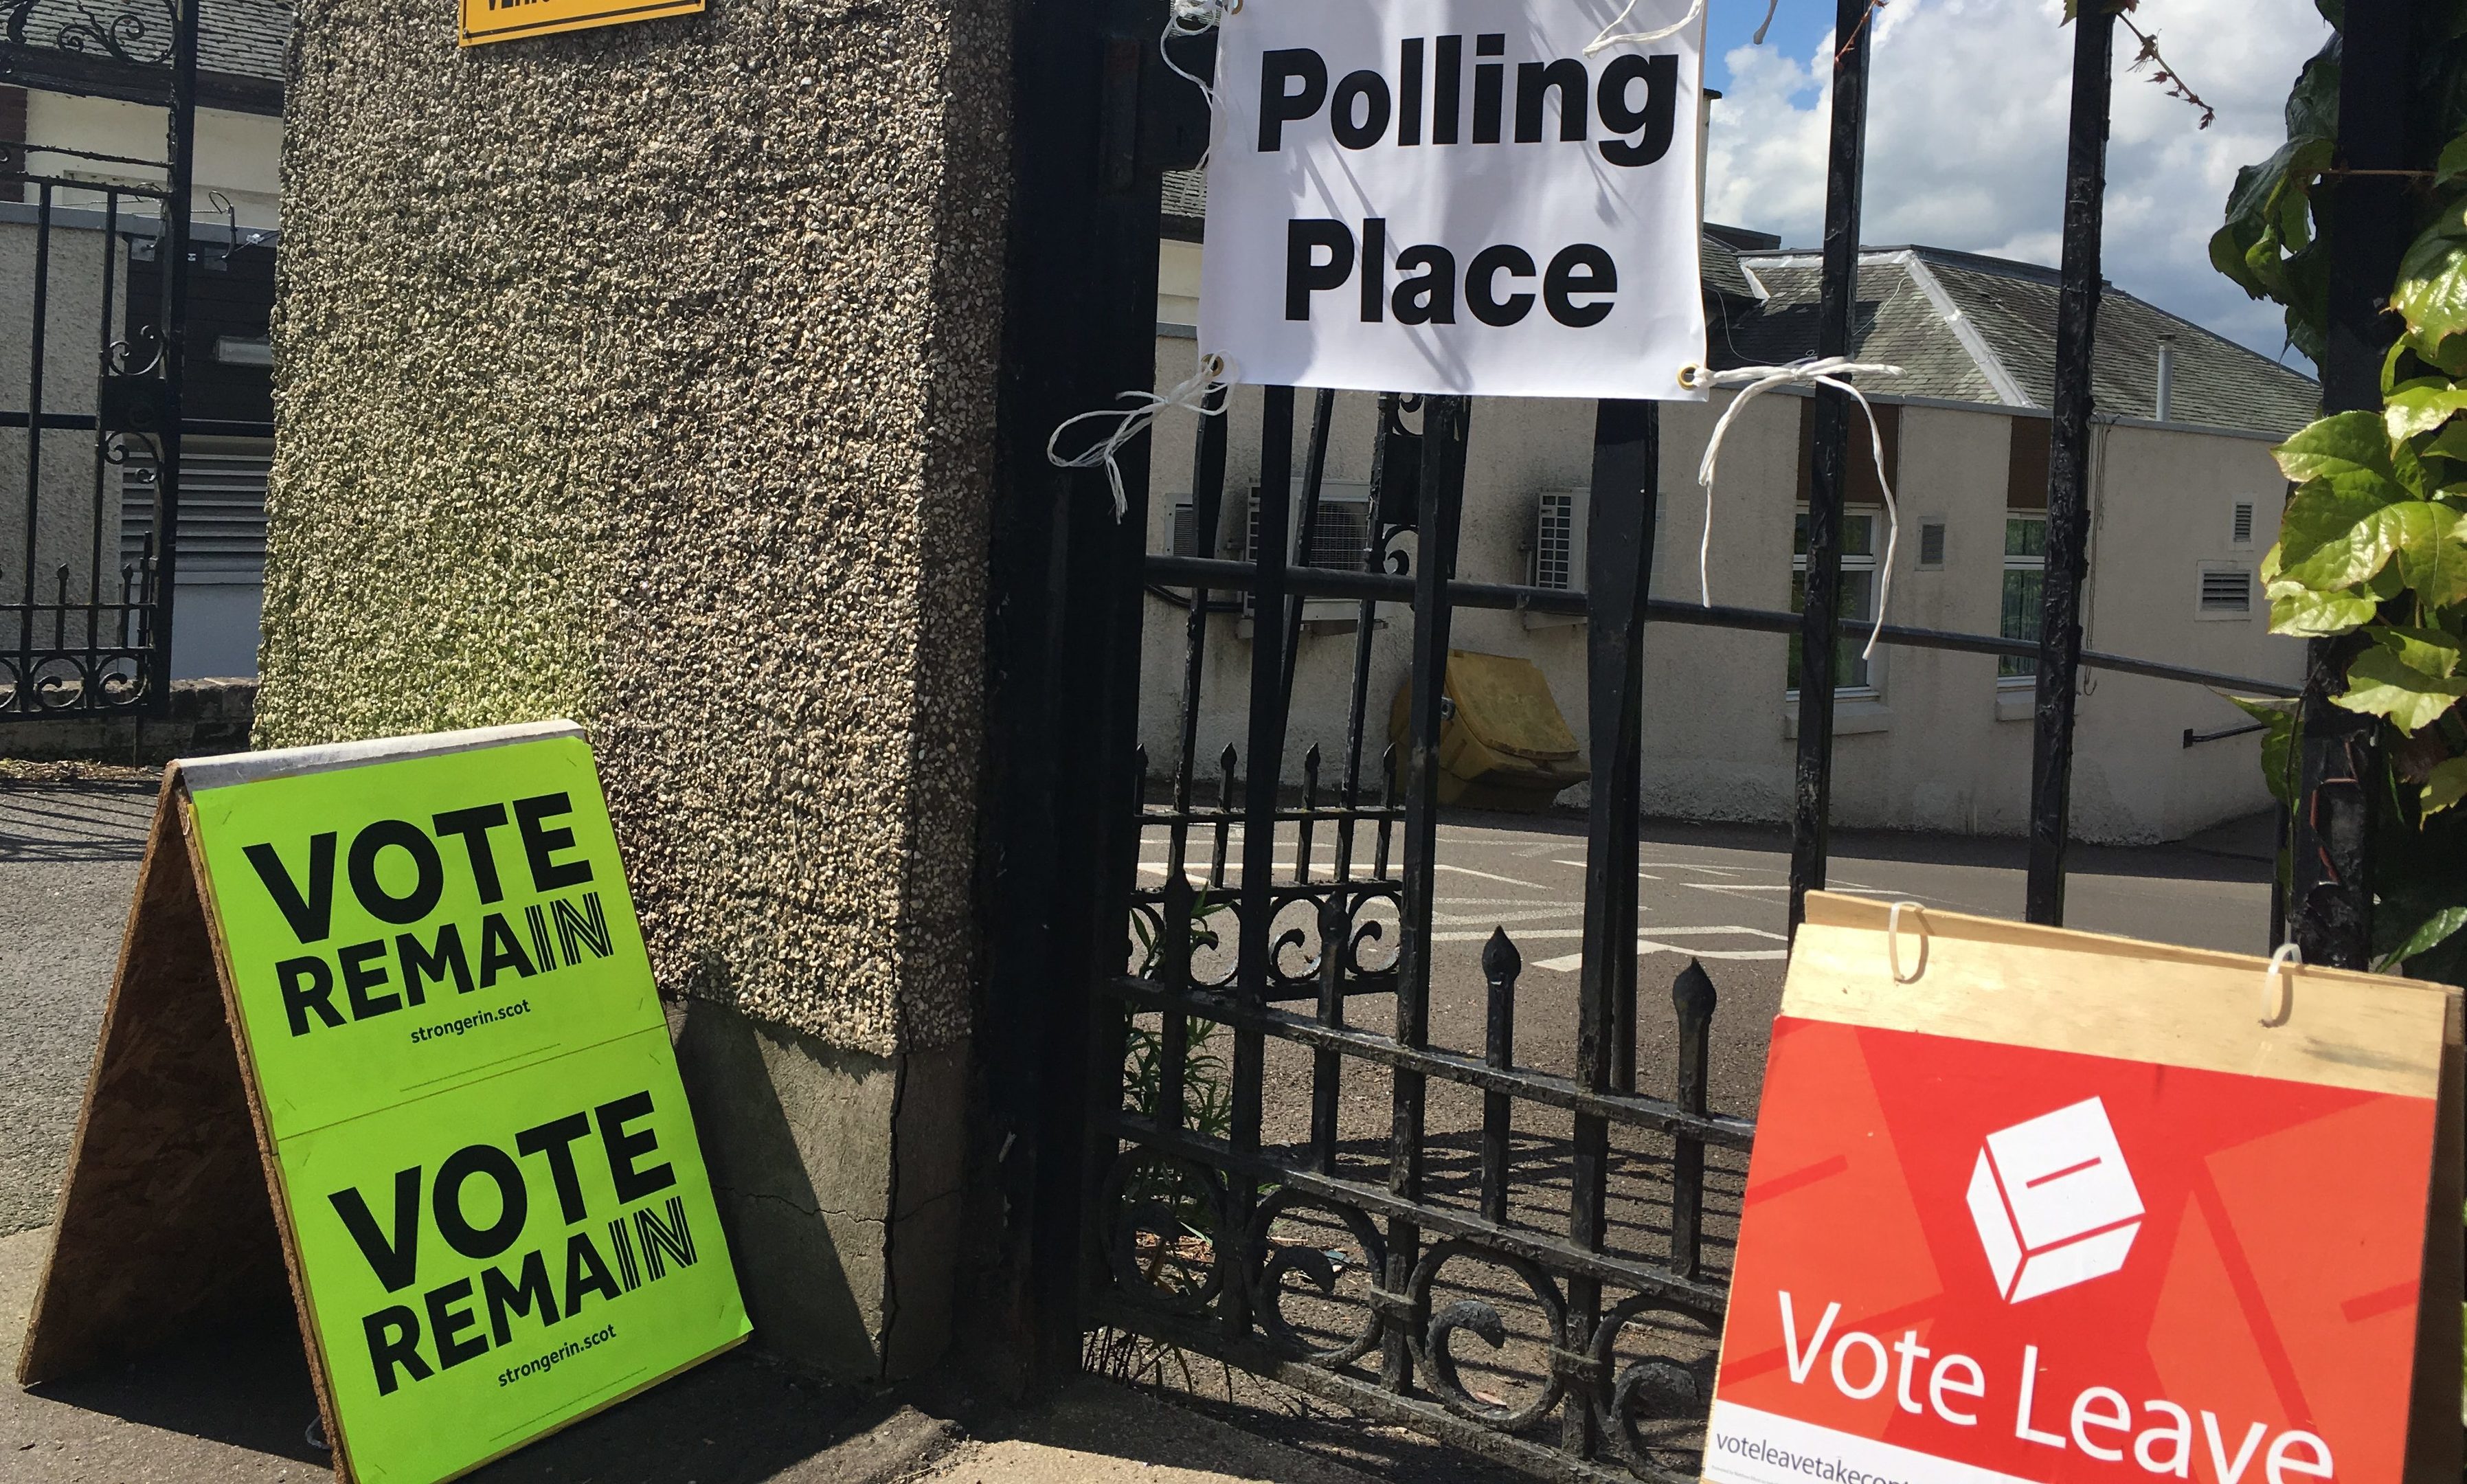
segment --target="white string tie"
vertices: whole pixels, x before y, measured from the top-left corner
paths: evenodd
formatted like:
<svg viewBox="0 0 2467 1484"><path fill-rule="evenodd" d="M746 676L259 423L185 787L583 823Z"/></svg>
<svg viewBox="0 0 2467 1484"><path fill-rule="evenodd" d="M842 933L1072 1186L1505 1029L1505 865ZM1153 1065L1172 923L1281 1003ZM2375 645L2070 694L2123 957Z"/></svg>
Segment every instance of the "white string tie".
<svg viewBox="0 0 2467 1484"><path fill-rule="evenodd" d="M1925 970L1927 937L1923 916L1924 906L1915 901L1901 901L1891 903L1887 924L1889 963L1895 983L1913 983ZM1917 970L1906 976L1903 971L1898 947L1899 921L1906 908L1919 917L1920 956Z"/></svg>
<svg viewBox="0 0 2467 1484"><path fill-rule="evenodd" d="M1622 10L1582 52L1588 57L1611 47L1629 43L1643 44L1664 39L1686 30L1704 16L1706 0L1692 0L1688 12L1678 22L1649 32L1615 34L1634 11L1639 0L1627 0Z"/></svg>
<svg viewBox="0 0 2467 1484"><path fill-rule="evenodd" d="M1198 88L1209 107L1211 123L1211 141L1195 169L1205 171L1212 149L1214 126L1220 111L1217 97L1211 82L1186 70L1174 60L1167 44L1173 39L1195 37L1220 26L1225 19L1241 11L1243 0L1169 0L1166 24L1158 44L1159 56L1167 69Z"/></svg>
<svg viewBox="0 0 2467 1484"><path fill-rule="evenodd" d="M2265 975L2264 1003L2265 1013L2260 1022L2266 1027L2275 1027L2286 1022L2292 1013L2292 998L2289 982L2281 973L2289 966L2301 967L2303 961L2299 946L2291 942L2280 945L2273 953Z"/></svg>
<svg viewBox="0 0 2467 1484"><path fill-rule="evenodd" d="M1059 468L1072 469L1102 466L1107 474L1118 522L1127 512L1127 499L1117 455L1168 409L1188 410L1202 416L1222 416L1227 403L1211 404L1211 394L1231 388L1234 377L1234 362L1217 352L1202 354L1193 375L1162 394L1128 390L1117 399L1134 403L1128 408L1106 408L1076 415L1059 423L1048 438L1048 461ZM1077 422L1103 419L1117 420L1114 429L1083 452L1066 458L1057 449L1063 433Z"/></svg>
<svg viewBox="0 0 2467 1484"><path fill-rule="evenodd" d="M1876 613L1863 658L1871 658L1884 626L1898 536L1898 514L1886 468L1881 431L1872 407L1857 386L1845 378L1857 375L1902 376L1903 368L1891 364L1856 362L1845 356L1802 359L1784 366L1753 366L1718 371L1694 366L1682 371L1681 383L1688 387L1743 388L1717 421L1700 467L1699 482L1705 492L1705 524L1700 548L1700 602L1709 608L1709 555L1713 523L1713 496L1718 458L1728 428L1754 398L1782 387L1828 387L1845 393L1857 401L1870 427L1873 457L1888 518L1888 540L1879 568Z"/></svg>

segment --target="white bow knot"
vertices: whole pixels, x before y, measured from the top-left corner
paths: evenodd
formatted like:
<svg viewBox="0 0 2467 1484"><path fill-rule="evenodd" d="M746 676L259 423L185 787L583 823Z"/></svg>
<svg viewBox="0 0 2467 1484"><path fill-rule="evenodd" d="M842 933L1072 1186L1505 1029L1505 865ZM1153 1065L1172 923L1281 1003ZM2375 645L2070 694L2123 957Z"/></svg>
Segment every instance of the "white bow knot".
<svg viewBox="0 0 2467 1484"><path fill-rule="evenodd" d="M1727 431L1743 409L1756 397L1782 387L1828 387L1846 394L1858 402L1869 424L1874 461L1888 518L1888 540L1879 570L1876 612L1863 658L1871 657L1884 623L1898 536L1897 511L1886 467L1880 428L1872 407L1858 387L1846 378L1857 375L1902 376L1903 368L1890 364L1859 362L1845 356L1802 359L1784 366L1753 366L1717 371L1697 367L1683 375L1683 383L1691 387L1743 388L1717 421L1700 467L1699 483L1706 492L1705 525L1700 550L1700 602L1709 607L1709 553L1712 530L1713 492L1718 458Z"/></svg>

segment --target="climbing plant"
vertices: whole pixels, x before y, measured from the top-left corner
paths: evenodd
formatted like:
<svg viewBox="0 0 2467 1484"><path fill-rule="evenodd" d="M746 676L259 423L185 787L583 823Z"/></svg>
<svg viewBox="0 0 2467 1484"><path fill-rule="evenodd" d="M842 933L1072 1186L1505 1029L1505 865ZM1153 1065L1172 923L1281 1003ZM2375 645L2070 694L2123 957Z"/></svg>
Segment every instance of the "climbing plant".
<svg viewBox="0 0 2467 1484"><path fill-rule="evenodd" d="M2406 177L2410 240L2387 303L2398 335L2381 369L2382 408L2331 414L2305 427L2275 451L2294 489L2261 569L2273 632L2310 639L2350 636L2339 707L2375 718L2387 767L2374 780L2374 953L2380 964L2456 983L2467 971L2467 0L2417 0L2408 104L2410 137L2447 142L2433 166ZM2209 249L2214 265L2252 295L2283 306L2289 343L2320 363L2325 353L2332 196L2341 66L2342 0L2316 0L2335 34L2302 69L2286 104L2287 142L2265 162L2241 170ZM2270 725L2263 757L2273 792L2287 809L2299 806L2296 703L2242 702Z"/></svg>

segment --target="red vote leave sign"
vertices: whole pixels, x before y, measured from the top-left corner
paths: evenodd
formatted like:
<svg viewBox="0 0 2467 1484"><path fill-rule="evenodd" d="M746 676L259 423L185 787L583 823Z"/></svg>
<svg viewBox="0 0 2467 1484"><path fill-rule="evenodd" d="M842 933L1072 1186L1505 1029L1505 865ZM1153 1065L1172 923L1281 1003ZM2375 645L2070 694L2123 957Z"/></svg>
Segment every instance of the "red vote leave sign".
<svg viewBox="0 0 2467 1484"><path fill-rule="evenodd" d="M2398 1481L2406 1453L2435 1099L1785 1016L1776 1020L1704 1466L1706 1477L1730 1484L1985 1484L1994 1480L2297 1484L2307 1480Z"/></svg>

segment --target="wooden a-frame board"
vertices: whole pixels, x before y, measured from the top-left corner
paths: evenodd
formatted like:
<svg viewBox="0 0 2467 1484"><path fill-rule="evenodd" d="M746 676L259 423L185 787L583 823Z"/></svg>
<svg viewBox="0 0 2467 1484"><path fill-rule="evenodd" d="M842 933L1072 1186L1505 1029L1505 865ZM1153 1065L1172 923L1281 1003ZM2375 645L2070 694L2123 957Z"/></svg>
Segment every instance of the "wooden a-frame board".
<svg viewBox="0 0 2467 1484"><path fill-rule="evenodd" d="M2404 1470L2405 1484L2453 1484L2461 1477L2462 1285L2467 1283L2467 1229L2462 1229L2462 1199L2467 1198L2467 1010L2457 987L2300 965L2285 971L2283 1009L2275 1022L2263 1019L2265 961L2240 954L2184 947L1927 908L1899 922L1898 969L1882 945L1895 930L1895 909L1884 901L1812 891L1781 1007L1781 1015L1891 1031L1912 1031L2349 1087L2413 1091L2430 1083L2435 1101Z"/></svg>
<svg viewBox="0 0 2467 1484"><path fill-rule="evenodd" d="M178 763L165 775L70 1153L69 1169L18 1366L21 1386L62 1378L144 1350L225 1317L280 1301L287 1284L337 1480L354 1478L309 1313L295 1242L278 1199L274 1158L239 1039L238 1012L206 897L192 807Z"/></svg>

